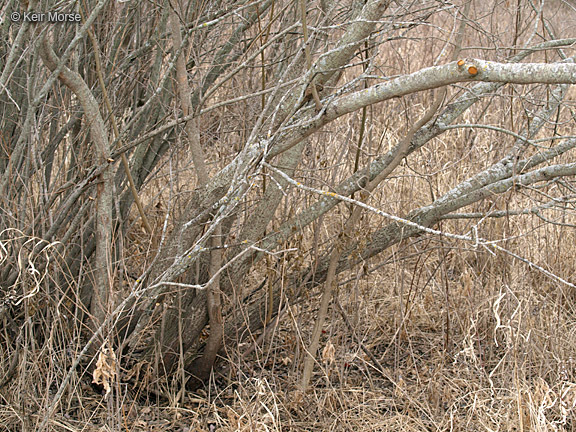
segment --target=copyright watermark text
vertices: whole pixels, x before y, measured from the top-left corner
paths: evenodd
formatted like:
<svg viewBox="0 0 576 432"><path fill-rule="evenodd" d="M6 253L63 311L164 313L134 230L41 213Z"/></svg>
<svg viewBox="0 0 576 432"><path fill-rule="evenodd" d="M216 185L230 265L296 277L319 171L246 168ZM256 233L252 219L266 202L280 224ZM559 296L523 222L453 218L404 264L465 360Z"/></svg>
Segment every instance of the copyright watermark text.
<svg viewBox="0 0 576 432"><path fill-rule="evenodd" d="M9 15L12 22L37 22L60 23L77 23L81 22L81 15L78 13L47 12L21 12L13 12Z"/></svg>

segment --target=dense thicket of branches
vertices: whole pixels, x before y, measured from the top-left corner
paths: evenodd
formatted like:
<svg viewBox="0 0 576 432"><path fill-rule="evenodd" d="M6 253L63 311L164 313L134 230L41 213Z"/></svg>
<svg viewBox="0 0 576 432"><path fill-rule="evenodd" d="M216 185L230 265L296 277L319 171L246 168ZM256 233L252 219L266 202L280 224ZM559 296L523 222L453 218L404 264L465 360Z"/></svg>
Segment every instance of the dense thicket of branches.
<svg viewBox="0 0 576 432"><path fill-rule="evenodd" d="M53 323L64 315L69 329L57 343L62 350L79 336L86 351L61 359L65 370L106 346L126 365L145 361L156 376L177 376L194 386L209 376L218 353L271 324L287 304L300 301L322 286L322 299L301 385L307 386L323 323L340 273L366 274L382 252L412 236L441 236L482 249L522 257L523 253L482 238L482 225L488 218L536 214L546 223L558 223L574 205L576 164L570 161L576 141L570 132L574 105L565 101L569 84L576 82L572 39L565 39L556 14L559 6L535 1L521 2L509 21L516 27L501 27L497 17L509 13L505 5L490 2L277 0L185 2L29 1L27 10L79 12L81 24L13 22L7 16L24 5L12 0L3 5L0 29L0 280L3 324L4 384L12 379L23 335L33 333L39 345L52 338ZM446 136L459 143L454 160L441 166L436 161ZM418 186L422 193L408 203L402 199L403 188ZM458 170L466 158L474 160L474 169ZM541 268L548 277L560 278Z"/></svg>

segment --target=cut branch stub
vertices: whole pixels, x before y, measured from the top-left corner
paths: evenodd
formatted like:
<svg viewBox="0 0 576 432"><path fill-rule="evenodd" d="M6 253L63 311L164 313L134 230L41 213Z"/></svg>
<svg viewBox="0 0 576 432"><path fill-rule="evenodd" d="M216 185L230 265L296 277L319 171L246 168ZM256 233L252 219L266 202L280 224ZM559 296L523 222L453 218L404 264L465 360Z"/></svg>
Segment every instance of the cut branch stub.
<svg viewBox="0 0 576 432"><path fill-rule="evenodd" d="M457 65L459 70L462 71L466 70L469 75L473 77L475 77L478 73L478 68L475 64L468 60L468 61L461 59L457 61Z"/></svg>

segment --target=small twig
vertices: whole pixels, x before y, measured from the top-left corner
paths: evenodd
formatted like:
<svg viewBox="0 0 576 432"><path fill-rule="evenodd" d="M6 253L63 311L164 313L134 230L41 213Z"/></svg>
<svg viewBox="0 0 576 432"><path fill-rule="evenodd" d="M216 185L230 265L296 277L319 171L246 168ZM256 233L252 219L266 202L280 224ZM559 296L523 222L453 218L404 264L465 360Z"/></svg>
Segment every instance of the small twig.
<svg viewBox="0 0 576 432"><path fill-rule="evenodd" d="M303 31L303 44L305 53L307 70L308 68L309 72L312 68L312 61L310 51L308 44L308 30L306 16L306 7L305 0L300 0L301 16L302 25ZM313 77L310 83L311 92L317 109L319 112L322 108L322 104L316 87L315 78Z"/></svg>

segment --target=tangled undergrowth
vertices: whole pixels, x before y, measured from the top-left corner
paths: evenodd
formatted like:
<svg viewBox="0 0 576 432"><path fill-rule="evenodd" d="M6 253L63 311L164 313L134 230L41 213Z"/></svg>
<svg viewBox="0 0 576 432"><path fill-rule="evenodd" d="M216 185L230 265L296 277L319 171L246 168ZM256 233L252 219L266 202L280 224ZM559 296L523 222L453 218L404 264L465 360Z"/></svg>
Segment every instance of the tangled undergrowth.
<svg viewBox="0 0 576 432"><path fill-rule="evenodd" d="M412 127L438 102L442 104L431 124L420 131L427 144L399 160L385 180L365 197L362 188L346 194L385 214L405 217L433 205L455 188L503 170L502 158L521 157L536 171L535 157L556 150L559 154L541 164L573 164L575 92L560 85L507 85L495 91L465 81L433 92L420 91L353 111L305 137L286 184L268 167L246 172L251 185L215 223L228 247L197 240L211 228L204 224L186 246L226 250L222 278L234 279L221 292L223 324L238 323L261 305L264 328L227 343L207 384L194 392L185 387L191 378L184 366L204 351L211 329L203 321L185 349L181 330L164 324L206 312L178 304L186 295L208 287L209 256L198 257L193 269L168 281L168 290L140 310L129 303L140 276L164 259L160 274L185 255L169 237L191 223L187 214L200 189L185 127L166 125L184 113L170 80L160 82L161 70L177 63L159 23L170 9L152 2L111 2L110 10L100 18L102 48L110 41L121 51L104 61L116 105L102 116L133 123L148 104L153 110L133 139L154 132L129 152L144 211L121 207L131 199L119 160L105 159L116 171L114 212L123 216L110 225L109 308L122 307L122 314L109 313L104 342L95 339L90 297L98 286L93 203L98 193L89 123L73 103L78 96L59 84L39 113L27 115L17 104L0 117L0 161L37 167L1 173L13 193L2 207L2 227L0 243L0 431L159 431L576 431L575 187L573 176L545 177L521 187L514 171L486 181L492 189L470 205L459 204L424 231L406 237L400 224L398 239L380 250L374 243L391 221L367 210L348 233L353 206L340 202L327 213L313 214L322 202L310 187L330 197L361 170L369 170L409 137ZM256 9L251 27L242 31L246 17L237 12L233 1L213 17L210 8L220 2L193 2L203 23L190 41L190 49L202 48L187 65L193 96L209 95L198 107L199 135L212 179L237 169L232 164L256 136L284 142L283 133L296 126L274 120L277 116L302 120L302 135L320 106L312 103L315 84L302 69L282 85L272 70L301 54L300 14L289 12L297 2L267 1L270 13ZM515 11L505 2L390 2L396 9L382 20L384 30L372 33L339 69L342 75L324 89L326 108L334 97L379 86L393 77L448 63L451 55L506 62L525 51L524 62L553 63L573 55L574 42L558 39L573 34L571 1L519 2ZM337 284L321 335L310 386L302 390L304 364L324 287L302 288L298 277L311 271L349 236L356 251L342 259L352 264L334 276ZM23 107L45 81L48 71L26 43L13 55L27 60L0 96L15 94ZM316 22L314 62L334 51L360 2L334 2L333 21ZM269 211L238 278L229 264L247 251L255 212ZM71 58L86 58L85 79L101 104L87 36ZM298 94L290 116L274 107ZM133 320L142 325L129 342L122 332ZM321 12L323 2L308 2L310 17ZM441 123L452 110L464 110L450 125ZM265 208L275 184L279 186L273 209ZM234 25L243 35L229 51ZM233 74L222 67L219 53L226 53ZM426 134L441 124L447 128L433 139ZM13 149L29 140L31 145L22 155ZM178 336L160 346L168 329ZM169 368L162 360L176 358L177 368ZM37 128L20 127L36 116ZM205 90L201 84L226 71ZM72 40L76 29L59 27ZM147 52L147 33L157 40ZM465 110L463 103L476 97L479 101ZM543 127L532 136L528 132L541 121ZM280 234L286 222L293 224L288 233ZM556 39L555 49L540 45ZM149 322L139 317L152 309ZM300 226L302 214L312 221ZM466 236L479 232L480 242ZM461 41L455 34L463 22ZM8 67L0 76L13 76Z"/></svg>
<svg viewBox="0 0 576 432"><path fill-rule="evenodd" d="M42 278L34 274L34 259L44 259L58 265L56 245L41 245L14 232L11 241L3 242L3 258L7 260L12 246L19 241L29 253L20 255L23 270L21 283L34 281L36 288L23 297L4 300L3 308L20 308L25 317L25 326L16 329L5 313L0 358L2 374L0 417L3 431L34 430L54 401L59 385L68 374L70 379L48 424L51 431L205 431L275 431L330 430L401 431L447 430L573 431L576 406L576 364L574 292L507 257L485 257L486 251L439 248L443 254L428 253L424 258L411 258L409 251L420 249L423 238L402 244L386 263L367 269L367 277L349 273L342 283L328 323L324 329L312 387L305 394L299 388L303 349L310 330L308 324L316 312L311 301L284 308L279 318L261 333L223 354L209 386L194 393L180 390L179 382L153 382L145 364L123 364L110 347L107 354L100 350L95 369L84 361L74 370L70 369L86 342L80 322L72 313L74 300L67 292L47 292ZM13 338L17 338L18 352L9 351ZM102 387L93 383L98 374Z"/></svg>

